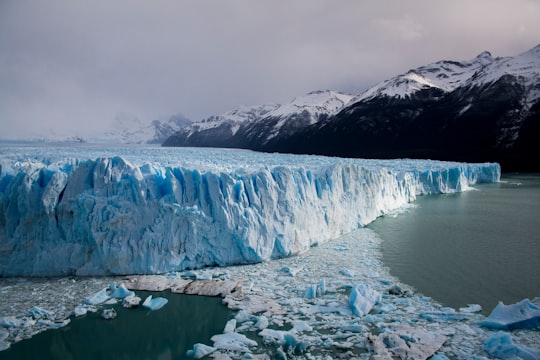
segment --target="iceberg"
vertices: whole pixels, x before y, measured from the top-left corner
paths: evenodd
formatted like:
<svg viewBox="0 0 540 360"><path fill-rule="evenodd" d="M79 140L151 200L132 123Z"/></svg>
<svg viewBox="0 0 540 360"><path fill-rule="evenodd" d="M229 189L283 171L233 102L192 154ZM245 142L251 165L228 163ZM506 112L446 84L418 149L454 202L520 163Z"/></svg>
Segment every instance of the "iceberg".
<svg viewBox="0 0 540 360"><path fill-rule="evenodd" d="M150 294L145 300L142 305L144 307L150 310L158 310L162 308L163 306L167 304L168 300L165 298L159 297L153 298Z"/></svg>
<svg viewBox="0 0 540 360"><path fill-rule="evenodd" d="M380 216L412 202L418 195L464 191L479 182L497 182L500 178L500 165L491 163L471 164L422 160L380 160L348 159L303 155L265 154L248 151L178 148L154 148L142 147L99 149L88 145L76 147L0 147L0 276L34 276L155 274L207 267L255 263L299 254L314 246L364 226Z"/></svg>
<svg viewBox="0 0 540 360"><path fill-rule="evenodd" d="M528 299L524 299L517 303L509 305L505 305L500 301L487 318L478 323L483 326L494 329L507 330L511 330L523 328L533 328L540 327L540 298L536 298L532 301Z"/></svg>
<svg viewBox="0 0 540 360"><path fill-rule="evenodd" d="M101 316L103 319L110 320L114 319L117 317L117 313L115 309L113 308L107 308L109 309L104 309L101 314Z"/></svg>

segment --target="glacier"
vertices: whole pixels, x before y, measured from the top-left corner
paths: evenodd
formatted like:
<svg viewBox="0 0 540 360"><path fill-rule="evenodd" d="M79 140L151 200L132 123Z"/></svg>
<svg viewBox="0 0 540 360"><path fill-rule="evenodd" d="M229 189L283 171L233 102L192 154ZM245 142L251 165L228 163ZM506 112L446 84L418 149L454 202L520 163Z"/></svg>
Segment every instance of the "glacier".
<svg viewBox="0 0 540 360"><path fill-rule="evenodd" d="M382 160L348 159L305 155L265 154L242 150L133 146L105 148L91 145L46 147L45 146L0 146L0 276L106 275L127 274L154 274L216 266L256 263L301 253L316 245L364 226L380 216L413 201L420 195L465 191L476 183L500 181L500 165L493 163L474 164L419 160Z"/></svg>

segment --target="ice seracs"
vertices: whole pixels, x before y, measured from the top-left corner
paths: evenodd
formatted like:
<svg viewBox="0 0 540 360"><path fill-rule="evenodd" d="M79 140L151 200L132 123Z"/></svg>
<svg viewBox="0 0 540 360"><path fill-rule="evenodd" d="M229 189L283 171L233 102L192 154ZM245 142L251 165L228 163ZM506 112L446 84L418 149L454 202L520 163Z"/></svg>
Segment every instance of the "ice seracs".
<svg viewBox="0 0 540 360"><path fill-rule="evenodd" d="M0 237L4 251L0 252L0 275L66 275L149 274L205 267L252 263L299 254L313 246L368 224L379 216L413 201L417 195L463 191L477 182L499 181L500 167L496 164L471 164L413 160L368 160L256 153L243 151L204 149L153 149L150 153L144 148L100 150L89 148L21 148L2 149L0 177Z"/></svg>

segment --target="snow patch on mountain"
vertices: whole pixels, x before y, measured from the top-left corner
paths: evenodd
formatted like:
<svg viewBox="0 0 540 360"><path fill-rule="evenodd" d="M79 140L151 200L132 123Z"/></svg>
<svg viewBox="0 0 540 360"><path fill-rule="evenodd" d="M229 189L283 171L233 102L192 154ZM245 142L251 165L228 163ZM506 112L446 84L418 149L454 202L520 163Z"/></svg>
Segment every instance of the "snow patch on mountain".
<svg viewBox="0 0 540 360"><path fill-rule="evenodd" d="M188 136L196 132L208 130L220 127L220 126L229 125L233 136L243 124L255 121L265 116L269 113L279 108L279 104L267 104L265 105L257 105L247 106L243 105L220 115L211 116L207 118L192 124L188 130L189 134Z"/></svg>
<svg viewBox="0 0 540 360"><path fill-rule="evenodd" d="M468 86L479 86L491 83L498 80L505 75L511 75L517 78L527 86L537 86L529 95L529 102L539 98L540 92L538 85L540 77L539 71L540 67L540 45L515 57L494 57L487 51L483 52L473 59L461 62L453 61L441 61L414 69L378 84L366 91L353 100L354 103L375 98L381 96L404 98L410 97L419 91L427 89L438 89L444 92L451 92L459 87Z"/></svg>
<svg viewBox="0 0 540 360"><path fill-rule="evenodd" d="M308 126L317 123L320 119L322 115L331 116L346 106L355 96L335 91L327 90L311 92L304 96L295 98L292 102L281 106L267 115L267 118L280 118L280 120L273 126L265 140L265 142L277 136L288 121L294 116L302 114L304 119L307 120L304 126Z"/></svg>

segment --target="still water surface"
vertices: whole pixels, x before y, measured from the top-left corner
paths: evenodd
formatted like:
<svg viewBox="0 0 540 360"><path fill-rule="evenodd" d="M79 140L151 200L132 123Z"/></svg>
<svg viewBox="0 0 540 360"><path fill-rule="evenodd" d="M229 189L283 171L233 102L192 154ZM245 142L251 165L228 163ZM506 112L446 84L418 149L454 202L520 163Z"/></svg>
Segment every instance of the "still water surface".
<svg viewBox="0 0 540 360"><path fill-rule="evenodd" d="M382 250L383 261L400 280L415 287L418 291L448 306L457 308L470 304L481 304L486 315L501 301L508 305L524 298L540 297L540 175L523 175L503 175L500 183L475 185L476 190L455 194L428 196L421 196L408 211L395 217L388 216L378 219L368 226L379 234L383 240Z"/></svg>
<svg viewBox="0 0 540 360"><path fill-rule="evenodd" d="M152 311L141 308L125 309L120 306L115 306L118 316L113 320L103 320L99 313L89 314L82 318L73 319L69 325L61 329L46 331L27 340L12 344L11 348L0 353L0 359L164 359L187 359L186 351L192 348L195 343L201 342L211 345L210 337L221 333L232 313L225 305L221 304L221 298L178 294L167 292L146 292L138 291L137 295L144 300L149 293L156 297L166 297L169 301L161 310Z"/></svg>

